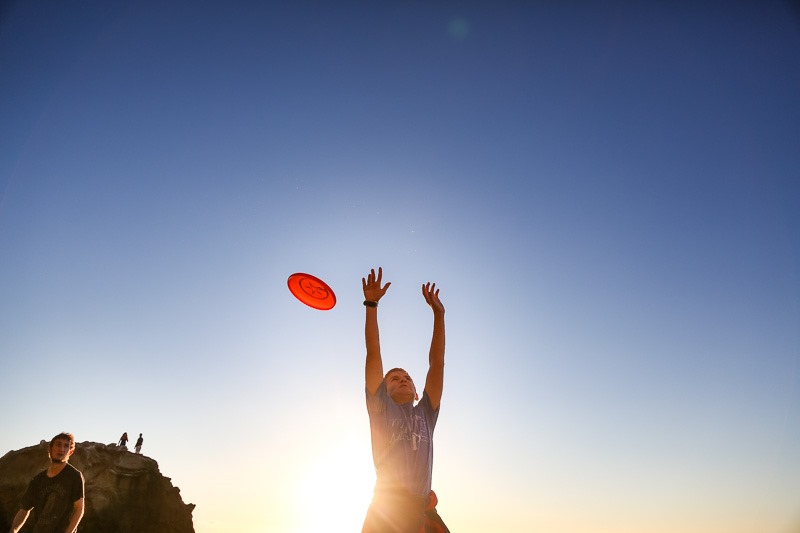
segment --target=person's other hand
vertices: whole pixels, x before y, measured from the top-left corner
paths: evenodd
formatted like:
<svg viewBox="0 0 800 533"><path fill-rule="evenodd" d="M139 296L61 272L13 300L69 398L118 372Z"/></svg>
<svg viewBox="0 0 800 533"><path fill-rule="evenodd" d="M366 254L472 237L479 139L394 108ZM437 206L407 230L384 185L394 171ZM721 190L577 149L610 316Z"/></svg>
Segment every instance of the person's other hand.
<svg viewBox="0 0 800 533"><path fill-rule="evenodd" d="M429 282L422 285L422 293L424 298L435 314L439 313L444 314L445 310L443 305L439 298L439 289L436 289L435 283L432 284Z"/></svg>

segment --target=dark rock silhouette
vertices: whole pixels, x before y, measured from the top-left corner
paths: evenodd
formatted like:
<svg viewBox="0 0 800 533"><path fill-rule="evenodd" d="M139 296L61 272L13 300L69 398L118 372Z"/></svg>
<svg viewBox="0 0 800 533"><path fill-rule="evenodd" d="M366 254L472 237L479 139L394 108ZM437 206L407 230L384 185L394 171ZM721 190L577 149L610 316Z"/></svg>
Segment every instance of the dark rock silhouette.
<svg viewBox="0 0 800 533"><path fill-rule="evenodd" d="M121 447L90 442L77 443L69 463L83 472L85 480L85 515L78 528L79 533L194 533L192 518L193 504L186 504L182 501L179 488L173 486L170 479L161 474L156 461L143 455L132 454ZM32 477L49 465L48 442L43 441L37 445L9 452L0 459L0 531L8 531L23 493Z"/></svg>

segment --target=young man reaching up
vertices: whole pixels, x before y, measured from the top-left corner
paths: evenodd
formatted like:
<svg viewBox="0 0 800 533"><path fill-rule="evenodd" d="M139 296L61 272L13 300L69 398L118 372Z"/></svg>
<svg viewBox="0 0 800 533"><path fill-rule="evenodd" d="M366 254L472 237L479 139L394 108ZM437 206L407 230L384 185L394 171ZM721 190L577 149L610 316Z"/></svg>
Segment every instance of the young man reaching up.
<svg viewBox="0 0 800 533"><path fill-rule="evenodd" d="M427 283L422 286L422 295L433 312L433 332L429 356L429 366L421 400L413 381L406 371L400 368L389 370L384 377L377 318L378 304L392 283L381 286L383 269L379 268L376 276L374 268L362 282L366 308L365 331L366 353L365 375L367 408L370 422L373 458L377 476L373 499L364 522L362 533L445 533L449 531L436 511L436 496L431 489L433 454L433 433L438 417L443 387L445 340L444 307L440 300L435 284Z"/></svg>

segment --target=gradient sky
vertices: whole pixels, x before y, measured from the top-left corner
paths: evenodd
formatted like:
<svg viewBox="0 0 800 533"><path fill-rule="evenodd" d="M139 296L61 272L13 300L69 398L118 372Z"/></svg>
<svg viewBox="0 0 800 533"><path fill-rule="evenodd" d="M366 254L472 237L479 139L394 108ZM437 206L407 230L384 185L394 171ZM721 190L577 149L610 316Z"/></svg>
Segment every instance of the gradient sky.
<svg viewBox="0 0 800 533"><path fill-rule="evenodd" d="M350 532L359 530L374 482L363 388L363 276L380 264L392 286L381 304L380 318L385 367L404 366L419 383L424 379L432 319L418 286L435 280L448 313L445 388L435 439L434 485L444 519L455 533L794 533L800 525L800 12L790 2L527 2L258 2L52 1L20 0L0 7L0 418L0 453L29 446L67 429L80 441L115 442L123 431L145 437L144 450L192 503L197 533ZM333 311L315 311L291 297L285 279L298 270L324 278L339 296Z"/></svg>

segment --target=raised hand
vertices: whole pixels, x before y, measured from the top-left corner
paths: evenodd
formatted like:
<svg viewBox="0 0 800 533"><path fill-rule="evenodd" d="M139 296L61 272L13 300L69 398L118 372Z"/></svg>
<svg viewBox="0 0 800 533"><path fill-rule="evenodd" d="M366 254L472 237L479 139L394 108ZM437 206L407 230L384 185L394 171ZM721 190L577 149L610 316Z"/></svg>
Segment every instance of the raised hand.
<svg viewBox="0 0 800 533"><path fill-rule="evenodd" d="M444 314L445 310L443 305L439 298L439 289L436 289L435 283L432 284L429 282L422 285L422 294L426 301L431 307L435 315L436 314Z"/></svg>
<svg viewBox="0 0 800 533"><path fill-rule="evenodd" d="M382 298L391 284L391 282L388 282L381 288L382 276L382 267L379 267L377 277L374 269L371 269L370 273L367 278L362 278L362 282L363 292L366 300L377 302Z"/></svg>

